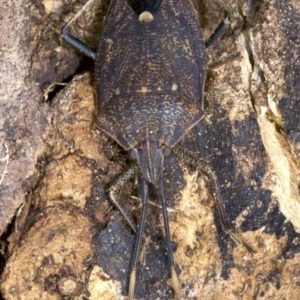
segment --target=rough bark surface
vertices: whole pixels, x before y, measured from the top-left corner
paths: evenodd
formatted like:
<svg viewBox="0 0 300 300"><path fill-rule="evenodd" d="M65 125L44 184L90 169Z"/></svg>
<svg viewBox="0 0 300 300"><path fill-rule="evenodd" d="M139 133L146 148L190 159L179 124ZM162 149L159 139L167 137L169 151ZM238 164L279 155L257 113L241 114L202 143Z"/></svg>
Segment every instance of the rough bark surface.
<svg viewBox="0 0 300 300"><path fill-rule="evenodd" d="M243 245L237 245L223 232L208 178L195 166L190 166L172 156L166 161L165 178L174 254L184 299L299 299L300 291L300 225L299 210L300 104L300 38L300 4L298 0L275 1L228 1L224 3L232 21L223 37L208 53L208 64L213 67L228 60L239 53L241 57L216 71L209 70L205 93L208 116L178 146L209 162L213 167L218 177L228 219L239 231L242 237L255 251L252 256ZM0 182L1 192L0 224L2 257L1 291L3 299L125 299L128 288L129 267L134 241L134 236L118 212L111 208L106 190L119 174L128 169L130 162L117 144L99 131L93 123L96 99L91 72L77 76L57 94L50 104L41 101L44 94L52 98L49 87L54 82L60 82L68 78L78 70L80 57L59 39L60 28L83 4L50 0L26 2L22 0L1 4L1 127L0 136L2 149ZM148 209L145 234L145 261L140 266L135 299L172 299L174 295L169 278L161 212L157 206L151 204ZM100 1L99 6L81 17L76 32L92 46L98 45L92 34L100 32L108 1ZM197 1L196 5L205 37L208 38L224 15L224 7L216 1ZM120 203L136 223L139 216L140 200L129 196L139 196L133 178L119 193ZM150 199L159 206L159 201L153 188Z"/></svg>

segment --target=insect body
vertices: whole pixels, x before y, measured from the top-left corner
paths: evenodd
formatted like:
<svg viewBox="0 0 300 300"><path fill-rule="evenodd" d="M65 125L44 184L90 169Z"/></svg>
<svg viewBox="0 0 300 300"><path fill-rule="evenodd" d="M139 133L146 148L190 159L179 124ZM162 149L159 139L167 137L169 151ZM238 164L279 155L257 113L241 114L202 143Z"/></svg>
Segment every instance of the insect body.
<svg viewBox="0 0 300 300"><path fill-rule="evenodd" d="M125 149L135 149L138 162L143 176L148 182L155 183L159 178L163 165L163 146L173 147L201 118L200 103L202 98L205 73L204 45L197 21L189 1L165 0L155 12L144 12L139 15L123 0L112 1L109 12L106 18L101 40L96 59L96 85L98 93L99 109L97 124L101 129L112 137Z"/></svg>
<svg viewBox="0 0 300 300"><path fill-rule="evenodd" d="M130 276L129 299L133 299L137 264L142 241L147 201L148 183L153 184L160 189L170 270L176 298L180 298L179 286L174 266L164 191L163 170L165 156L169 154L169 149L175 146L188 131L204 117L201 108L206 71L205 66L205 49L200 28L190 0L137 0L133 1L113 0L110 5L105 21L99 47L96 54L80 41L66 32L66 26L63 30L63 38L68 42L96 60L95 75L99 106L99 113L96 121L99 128L116 140L125 149L131 151L131 156L137 160L143 184L142 195L142 210L140 222L138 229Z"/></svg>

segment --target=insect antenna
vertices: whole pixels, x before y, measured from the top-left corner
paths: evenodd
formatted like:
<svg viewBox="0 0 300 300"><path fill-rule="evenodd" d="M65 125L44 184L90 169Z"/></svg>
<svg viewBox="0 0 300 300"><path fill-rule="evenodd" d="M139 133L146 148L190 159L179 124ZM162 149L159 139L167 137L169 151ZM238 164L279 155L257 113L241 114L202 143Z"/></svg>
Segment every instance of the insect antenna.
<svg viewBox="0 0 300 300"><path fill-rule="evenodd" d="M143 177L142 182L142 209L139 224L135 243L134 252L132 260L129 288L128 297L129 300L133 300L134 295L134 291L136 279L137 265L138 265L139 255L142 243L142 237L144 229L146 212L147 205L148 191L148 184L147 182Z"/></svg>
<svg viewBox="0 0 300 300"><path fill-rule="evenodd" d="M165 234L166 242L166 246L168 254L168 262L171 274L172 284L175 294L175 299L180 299L180 287L179 282L176 271L175 270L175 265L173 257L173 253L171 244L171 240L169 226L169 222L167 210L166 200L164 188L164 184L163 175L161 175L159 186L161 198L162 208L164 223Z"/></svg>

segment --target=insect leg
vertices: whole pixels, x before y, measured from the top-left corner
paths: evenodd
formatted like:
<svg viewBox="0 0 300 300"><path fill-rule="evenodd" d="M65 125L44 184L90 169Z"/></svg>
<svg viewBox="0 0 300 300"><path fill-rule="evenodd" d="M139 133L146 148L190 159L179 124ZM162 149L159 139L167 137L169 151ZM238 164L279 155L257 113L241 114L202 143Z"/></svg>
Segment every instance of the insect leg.
<svg viewBox="0 0 300 300"><path fill-rule="evenodd" d="M225 207L220 190L220 185L216 174L212 167L204 161L200 161L194 158L186 153L182 150L178 148L173 148L173 152L177 157L181 158L188 163L194 165L198 166L199 169L209 176L212 184L211 185L213 188L218 211L221 218L221 222L222 230L227 234L238 244L242 244L246 248L249 253L253 254L255 252L242 238L236 231L233 227L231 223L229 223L226 217Z"/></svg>
<svg viewBox="0 0 300 300"><path fill-rule="evenodd" d="M212 66L209 66L207 73L207 77L209 78L212 83L212 94L214 94L214 74L219 71L226 67L227 65L240 58L240 53L237 53L237 54L230 57L225 61ZM212 117L214 117L214 97L211 98L210 104L209 111L207 115L211 118ZM202 109L204 112L204 101L202 101Z"/></svg>
<svg viewBox="0 0 300 300"><path fill-rule="evenodd" d="M218 26L213 33L206 42L205 45L206 49L209 49L219 38L223 33L230 21L228 16L227 15L224 19Z"/></svg>
<svg viewBox="0 0 300 300"><path fill-rule="evenodd" d="M164 221L164 225L166 240L166 244L168 255L168 260L171 273L172 284L175 292L175 299L180 299L180 290L179 281L175 270L175 266L173 257L173 253L171 245L171 240L170 236L169 223L167 210L165 194L164 189L164 185L163 176L161 176L160 183L160 188L162 207L163 217Z"/></svg>
<svg viewBox="0 0 300 300"><path fill-rule="evenodd" d="M90 48L82 41L72 35L68 33L68 28L71 24L72 23L81 16L81 14L96 0L89 0L73 18L62 28L61 33L61 37L69 44L74 48L89 57L95 60L96 54L96 52Z"/></svg>
<svg viewBox="0 0 300 300"><path fill-rule="evenodd" d="M136 279L137 267L139 256L140 251L142 243L142 236L144 228L145 223L145 219L147 204L148 188L148 184L145 179L142 179L142 208L140 220L136 238L134 252L132 262L130 277L129 287L128 298L129 300L133 300L134 296L134 291Z"/></svg>
<svg viewBox="0 0 300 300"><path fill-rule="evenodd" d="M224 62L222 62L216 65L212 66L209 67L210 72L217 72L222 69L230 63L231 63L236 60L237 60L241 57L240 53L237 54L230 57L229 58L229 59Z"/></svg>
<svg viewBox="0 0 300 300"><path fill-rule="evenodd" d="M120 205L116 199L115 194L116 196L116 193L119 189L121 187L136 173L137 169L137 165L133 165L132 167L128 169L125 173L123 173L109 189L109 195L110 199L113 204L119 211L125 219L131 228L134 233L136 233L136 230L130 219L128 217L125 212Z"/></svg>
<svg viewBox="0 0 300 300"><path fill-rule="evenodd" d="M72 47L81 52L85 55L95 60L96 56L96 52L90 48L83 42L77 38L72 35L67 33L67 28L65 27L63 27L61 34L61 36L64 40L65 41L72 46Z"/></svg>
<svg viewBox="0 0 300 300"><path fill-rule="evenodd" d="M227 234L238 244L242 244L246 248L249 253L254 254L255 252L242 238L236 231L233 227L231 223L229 223L226 217L225 209L220 190L220 186L215 172L209 165L201 161L200 168L202 170L210 177L213 184L212 185L215 191L215 198L217 203L217 207L219 214L221 217L221 224L223 231Z"/></svg>
<svg viewBox="0 0 300 300"><path fill-rule="evenodd" d="M139 267L137 272L138 282L142 276L141 273L142 275L141 269L143 269L144 268L146 264L146 260L147 246L146 242L143 242L145 243L141 246L140 255L139 253L138 263Z"/></svg>

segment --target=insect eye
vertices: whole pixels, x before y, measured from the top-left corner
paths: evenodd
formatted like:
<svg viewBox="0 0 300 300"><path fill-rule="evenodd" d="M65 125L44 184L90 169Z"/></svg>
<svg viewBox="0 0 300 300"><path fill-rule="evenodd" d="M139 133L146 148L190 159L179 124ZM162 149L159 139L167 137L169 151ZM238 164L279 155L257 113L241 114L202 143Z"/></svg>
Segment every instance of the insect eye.
<svg viewBox="0 0 300 300"><path fill-rule="evenodd" d="M137 150L135 149L131 149L133 150L130 150L129 154L131 159L133 160L137 160L137 155L138 157L137 152Z"/></svg>

